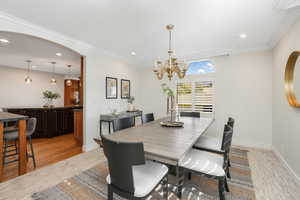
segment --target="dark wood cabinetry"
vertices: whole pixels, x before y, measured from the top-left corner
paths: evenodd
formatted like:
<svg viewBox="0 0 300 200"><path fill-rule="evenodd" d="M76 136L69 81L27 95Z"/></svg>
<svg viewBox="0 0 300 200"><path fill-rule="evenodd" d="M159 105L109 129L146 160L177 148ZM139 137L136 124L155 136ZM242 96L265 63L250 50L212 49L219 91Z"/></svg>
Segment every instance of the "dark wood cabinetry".
<svg viewBox="0 0 300 200"><path fill-rule="evenodd" d="M24 115L37 118L37 125L35 133L33 134L33 138L39 138L52 137L75 132L74 131L74 114L73 110L76 109L81 108L76 106L77 107L68 107L46 108L8 108L8 112Z"/></svg>

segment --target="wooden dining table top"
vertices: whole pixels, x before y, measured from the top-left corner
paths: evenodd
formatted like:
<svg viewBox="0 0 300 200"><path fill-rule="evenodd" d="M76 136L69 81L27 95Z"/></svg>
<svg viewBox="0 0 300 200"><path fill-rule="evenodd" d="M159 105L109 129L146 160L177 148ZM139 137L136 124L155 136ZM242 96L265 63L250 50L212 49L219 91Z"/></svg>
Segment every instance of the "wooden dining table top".
<svg viewBox="0 0 300 200"><path fill-rule="evenodd" d="M0 112L0 121L5 122L14 121L23 120L28 118L28 116L27 116L16 114L5 112Z"/></svg>
<svg viewBox="0 0 300 200"><path fill-rule="evenodd" d="M162 127L160 124L161 121L165 121L166 118L161 119L148 123L131 128L122 130L109 135L105 135L106 138L116 141L125 142L142 142L144 146L145 156L151 159L160 161L176 165L179 161L192 147L196 143L199 138L210 126L214 120L213 118L203 118L185 117L181 117L180 121L184 122L184 126L180 128Z"/></svg>

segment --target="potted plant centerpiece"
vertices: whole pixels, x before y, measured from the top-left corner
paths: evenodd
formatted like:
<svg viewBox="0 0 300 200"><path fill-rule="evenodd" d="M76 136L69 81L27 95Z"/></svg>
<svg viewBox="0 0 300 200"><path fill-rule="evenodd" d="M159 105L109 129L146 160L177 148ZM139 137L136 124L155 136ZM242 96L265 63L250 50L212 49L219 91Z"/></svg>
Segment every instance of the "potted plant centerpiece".
<svg viewBox="0 0 300 200"><path fill-rule="evenodd" d="M54 100L58 98L60 98L60 94L58 93L47 90L43 92L43 97L46 101L46 105L45 103L44 107L50 108L54 107Z"/></svg>
<svg viewBox="0 0 300 200"><path fill-rule="evenodd" d="M170 116L170 120L166 121L162 121L161 124L162 126L173 127L182 127L184 123L179 121L176 121L176 104L177 106L175 99L175 94L173 90L164 83L161 85L163 93L167 96L167 114L171 115Z"/></svg>

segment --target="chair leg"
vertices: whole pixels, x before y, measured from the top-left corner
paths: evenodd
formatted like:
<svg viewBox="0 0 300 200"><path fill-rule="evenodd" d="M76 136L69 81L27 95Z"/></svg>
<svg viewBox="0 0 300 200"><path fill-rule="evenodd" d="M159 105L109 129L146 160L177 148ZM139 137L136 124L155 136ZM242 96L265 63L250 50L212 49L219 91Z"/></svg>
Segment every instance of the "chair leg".
<svg viewBox="0 0 300 200"><path fill-rule="evenodd" d="M220 200L225 200L224 187L225 182L224 179L219 179L218 185L219 191L219 196Z"/></svg>
<svg viewBox="0 0 300 200"><path fill-rule="evenodd" d="M31 150L31 154L33 161L34 168L36 168L36 163L35 156L34 152L33 147L31 136L27 137L29 138L29 142Z"/></svg>
<svg viewBox="0 0 300 200"><path fill-rule="evenodd" d="M191 180L192 175L191 172L188 172L188 180Z"/></svg>
<svg viewBox="0 0 300 200"><path fill-rule="evenodd" d="M227 178L225 178L225 188L226 192L230 192L227 180Z"/></svg>
<svg viewBox="0 0 300 200"><path fill-rule="evenodd" d="M7 147L8 149L7 145L8 141L6 140L4 140L4 144L3 155L3 167L5 165L6 157Z"/></svg>
<svg viewBox="0 0 300 200"><path fill-rule="evenodd" d="M229 167L227 167L226 172L226 176L230 179L231 179L231 175L230 172Z"/></svg>
<svg viewBox="0 0 300 200"><path fill-rule="evenodd" d="M168 176L167 174L162 183L163 187L163 199L167 200L168 198Z"/></svg>
<svg viewBox="0 0 300 200"><path fill-rule="evenodd" d="M113 200L113 192L111 188L110 184L108 184L108 200Z"/></svg>
<svg viewBox="0 0 300 200"><path fill-rule="evenodd" d="M14 141L15 145L15 151L17 155L18 153L18 149L17 140Z"/></svg>
<svg viewBox="0 0 300 200"><path fill-rule="evenodd" d="M228 166L231 167L231 163L229 158L228 161Z"/></svg>

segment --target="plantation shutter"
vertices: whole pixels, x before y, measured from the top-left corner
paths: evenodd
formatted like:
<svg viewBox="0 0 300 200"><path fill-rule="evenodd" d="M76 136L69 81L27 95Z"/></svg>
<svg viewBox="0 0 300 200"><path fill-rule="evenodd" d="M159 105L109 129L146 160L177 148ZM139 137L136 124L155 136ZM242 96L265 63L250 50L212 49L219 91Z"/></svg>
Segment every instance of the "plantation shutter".
<svg viewBox="0 0 300 200"><path fill-rule="evenodd" d="M177 83L177 99L178 107L179 111L195 112L208 113L212 113L214 110L213 100L214 92L213 85L213 81L199 81L195 82L189 82Z"/></svg>
<svg viewBox="0 0 300 200"><path fill-rule="evenodd" d="M213 88L213 82L211 81L204 81L200 82L195 82L194 91L193 103L194 105L194 111L198 112L211 113L213 112L213 97L214 93Z"/></svg>
<svg viewBox="0 0 300 200"><path fill-rule="evenodd" d="M192 93L192 83L185 82L187 83L178 83L177 86L177 97L178 109L181 111L192 111L193 104L192 101L193 100Z"/></svg>

